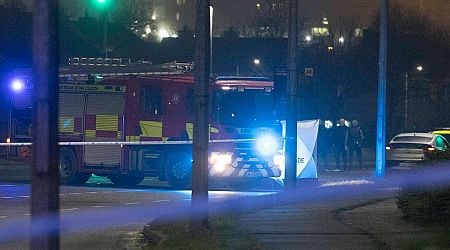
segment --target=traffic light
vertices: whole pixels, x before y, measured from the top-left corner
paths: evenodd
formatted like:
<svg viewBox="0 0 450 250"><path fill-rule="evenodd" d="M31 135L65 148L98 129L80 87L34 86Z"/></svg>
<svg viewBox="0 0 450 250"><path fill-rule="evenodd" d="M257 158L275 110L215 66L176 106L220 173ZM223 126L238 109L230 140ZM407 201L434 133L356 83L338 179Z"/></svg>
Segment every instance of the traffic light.
<svg viewBox="0 0 450 250"><path fill-rule="evenodd" d="M107 8L110 3L111 3L111 0L90 0L92 1L94 6L97 8L103 9Z"/></svg>

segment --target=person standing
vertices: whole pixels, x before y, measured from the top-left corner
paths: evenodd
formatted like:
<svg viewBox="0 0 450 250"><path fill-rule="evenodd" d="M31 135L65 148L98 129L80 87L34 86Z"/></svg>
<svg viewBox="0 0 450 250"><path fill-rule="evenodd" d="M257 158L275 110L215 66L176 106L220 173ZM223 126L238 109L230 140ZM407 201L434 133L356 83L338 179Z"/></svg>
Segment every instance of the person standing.
<svg viewBox="0 0 450 250"><path fill-rule="evenodd" d="M362 142L364 139L364 137L362 129L361 129L357 120L353 120L351 123L351 127L348 130L345 137L345 146L347 150L348 148L349 154L349 170L351 170L353 161L353 157L356 152L358 158L359 168L362 169Z"/></svg>
<svg viewBox="0 0 450 250"><path fill-rule="evenodd" d="M341 118L336 126L334 133L334 146L336 161L336 168L339 170L345 170L345 169L347 165L347 151L345 145L345 138L348 129L345 124L345 119ZM342 160L342 166L341 163L341 158Z"/></svg>

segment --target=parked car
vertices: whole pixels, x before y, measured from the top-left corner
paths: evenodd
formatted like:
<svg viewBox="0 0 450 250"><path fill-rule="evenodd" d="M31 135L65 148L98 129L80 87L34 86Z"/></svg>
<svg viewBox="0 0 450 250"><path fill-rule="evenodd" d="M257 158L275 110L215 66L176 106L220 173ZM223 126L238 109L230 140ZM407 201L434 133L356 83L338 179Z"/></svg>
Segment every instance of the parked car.
<svg viewBox="0 0 450 250"><path fill-rule="evenodd" d="M435 160L450 159L450 145L443 135L429 133L404 133L394 136L386 147L386 157L387 165L390 166L413 167L421 163L428 162Z"/></svg>
<svg viewBox="0 0 450 250"><path fill-rule="evenodd" d="M447 140L449 143L450 141L450 128L448 127L446 128L437 128L431 131L431 133L440 135L444 136Z"/></svg>

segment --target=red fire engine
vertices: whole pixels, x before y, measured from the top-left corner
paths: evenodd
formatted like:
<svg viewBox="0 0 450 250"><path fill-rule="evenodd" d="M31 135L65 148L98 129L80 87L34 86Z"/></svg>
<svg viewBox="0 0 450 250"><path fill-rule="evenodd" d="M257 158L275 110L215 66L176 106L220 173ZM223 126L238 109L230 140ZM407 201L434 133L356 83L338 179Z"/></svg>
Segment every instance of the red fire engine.
<svg viewBox="0 0 450 250"><path fill-rule="evenodd" d="M194 78L188 74L130 74L103 74L100 81L81 81L68 74L63 75L59 88L59 131L61 144L59 169L62 183L84 183L93 174L107 177L114 183L120 185L135 185L141 182L145 176L159 177L160 180L168 181L172 188L186 188L190 186L192 161L193 108ZM211 82L210 155L210 178L239 178L250 181L271 177L279 177L283 170L284 160L280 152L281 146L281 125L277 121L274 106L273 81L262 77L218 77Z"/></svg>

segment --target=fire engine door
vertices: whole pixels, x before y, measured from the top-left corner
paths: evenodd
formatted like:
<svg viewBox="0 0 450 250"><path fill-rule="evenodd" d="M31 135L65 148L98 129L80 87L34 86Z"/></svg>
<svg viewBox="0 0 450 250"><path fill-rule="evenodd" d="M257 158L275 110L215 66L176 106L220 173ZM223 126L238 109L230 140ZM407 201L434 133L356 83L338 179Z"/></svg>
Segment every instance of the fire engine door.
<svg viewBox="0 0 450 250"><path fill-rule="evenodd" d="M88 93L86 99L85 120L85 141L90 142L113 142L122 140L122 127L123 107L124 97L123 93ZM120 145L107 145L103 146L93 145L89 145L85 147L85 164L90 166L117 167L120 165L121 155L121 150Z"/></svg>

